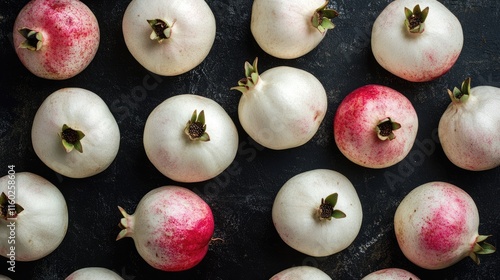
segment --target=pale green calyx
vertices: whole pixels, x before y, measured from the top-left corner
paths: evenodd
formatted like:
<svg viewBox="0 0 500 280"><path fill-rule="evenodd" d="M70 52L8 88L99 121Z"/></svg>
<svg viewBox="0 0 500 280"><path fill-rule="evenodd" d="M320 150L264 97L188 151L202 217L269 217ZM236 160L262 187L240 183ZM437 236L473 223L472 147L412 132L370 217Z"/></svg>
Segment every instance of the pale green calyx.
<svg viewBox="0 0 500 280"><path fill-rule="evenodd" d="M206 130L205 115L203 110L198 114L197 115L197 110L194 110L194 111L191 118L187 123L184 130L185 134L189 137L190 140L206 141L210 141L210 138Z"/></svg>
<svg viewBox="0 0 500 280"><path fill-rule="evenodd" d="M257 83L259 79L258 69L257 68L258 58L255 58L253 64L251 64L247 61L244 66L245 72L245 78L239 80L238 82L238 86L232 87L231 90L237 90L243 93L245 93L253 88Z"/></svg>
<svg viewBox="0 0 500 280"><path fill-rule="evenodd" d="M421 33L423 32L425 28L425 24L424 23L428 15L429 11L429 7L427 7L423 10L421 10L420 6L417 4L413 9L413 10L408 9L410 8L405 7L404 11L405 13L405 25L410 33Z"/></svg>
<svg viewBox="0 0 500 280"><path fill-rule="evenodd" d="M396 136L394 135L393 131L398 129L402 127L399 123L392 121L389 117L380 121L376 127L376 132L379 139L384 141L388 139L389 140L393 140Z"/></svg>
<svg viewBox="0 0 500 280"><path fill-rule="evenodd" d="M116 240L119 240L125 237L126 237L130 236L133 232L133 219L130 219L131 215L127 214L127 212L122 207L118 206L118 208L123 217L123 218L120 219L120 223L117 225L122 229L119 233L116 238Z"/></svg>
<svg viewBox="0 0 500 280"><path fill-rule="evenodd" d="M147 21L153 30L151 34L150 33L150 38L151 40L155 40L160 43L165 39L166 39L170 38L172 29L173 23L171 25L166 22L166 21L159 19L154 19L152 20L147 20Z"/></svg>
<svg viewBox="0 0 500 280"><path fill-rule="evenodd" d="M64 124L62 127L62 132L61 130L60 137L61 137L63 146L68 153L72 151L74 149L81 153L83 152L83 148L80 140L86 135L81 131L72 129L68 125Z"/></svg>
<svg viewBox="0 0 500 280"><path fill-rule="evenodd" d="M3 191L0 196L0 218L6 220L12 219L16 219L18 214L22 212L25 209L18 204L16 204L12 199L11 201Z"/></svg>
<svg viewBox="0 0 500 280"><path fill-rule="evenodd" d="M479 235L476 240L476 242L474 245L472 252L469 253L469 255L476 264L480 263L479 259L477 255L480 254L484 255L485 254L490 254L495 252L496 248L492 245L484 241L491 235Z"/></svg>
<svg viewBox="0 0 500 280"><path fill-rule="evenodd" d="M456 87L455 87L453 91L452 91L448 89L448 93L452 101L453 102L458 103L462 103L467 101L470 95L471 85L471 79L472 78L468 77L463 82L460 89Z"/></svg>
<svg viewBox="0 0 500 280"><path fill-rule="evenodd" d="M329 0L325 1L323 5L317 9L316 9L311 21L312 21L312 25L319 30L322 34L326 32L327 30L332 29L336 26L335 25L331 20L339 15L339 14L336 10L327 8L328 2L328 1Z"/></svg>
<svg viewBox="0 0 500 280"><path fill-rule="evenodd" d="M43 45L43 37L42 33L26 28L23 28L18 30L18 31L25 39L26 40L22 42L19 47L21 48L25 48L32 51L36 51L41 49Z"/></svg>
<svg viewBox="0 0 500 280"><path fill-rule="evenodd" d="M330 220L333 218L338 219L347 217L346 216L346 214L340 210L334 208L337 203L338 197L338 193L333 193L324 199L322 198L320 206L318 209L318 214L319 220Z"/></svg>

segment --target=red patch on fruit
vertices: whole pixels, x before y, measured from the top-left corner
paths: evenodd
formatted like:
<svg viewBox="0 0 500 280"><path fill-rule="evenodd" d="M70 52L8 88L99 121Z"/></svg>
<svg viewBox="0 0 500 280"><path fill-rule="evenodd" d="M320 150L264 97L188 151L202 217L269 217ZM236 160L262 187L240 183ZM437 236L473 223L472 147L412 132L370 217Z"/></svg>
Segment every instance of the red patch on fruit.
<svg viewBox="0 0 500 280"><path fill-rule="evenodd" d="M421 228L421 242L425 248L440 253L444 253L452 251L462 244L462 239L461 241L462 233L466 231L466 203L455 194L453 190L449 189L444 189L443 196L452 197L447 204L439 207L434 210L434 216L430 217Z"/></svg>

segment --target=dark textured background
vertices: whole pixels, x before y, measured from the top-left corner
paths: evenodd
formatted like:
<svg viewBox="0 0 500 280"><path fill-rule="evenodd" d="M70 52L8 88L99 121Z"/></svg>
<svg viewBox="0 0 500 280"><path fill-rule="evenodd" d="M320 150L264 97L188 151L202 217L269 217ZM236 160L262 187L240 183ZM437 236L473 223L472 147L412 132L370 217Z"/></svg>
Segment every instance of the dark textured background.
<svg viewBox="0 0 500 280"><path fill-rule="evenodd" d="M482 172L468 172L453 166L444 155L437 138L437 127L440 116L450 102L445 89L459 85L466 76L472 76L473 85L490 85L500 87L500 37L499 32L500 2L495 0L442 1L462 22L465 40L462 54L450 72L435 81L424 83L412 83L401 80L382 69L375 61L370 49L370 31L376 16L391 1L331 1L330 5L341 13L335 21L337 26L314 51L298 59L280 60L265 54L256 44L249 30L251 7L251 0L207 0L217 19L217 33L214 46L205 61L190 72L174 77L153 76L137 63L127 50L122 37L121 22L128 1L84 0L99 20L102 38L98 53L87 69L76 77L63 81L53 81L37 78L25 69L17 58L12 45L12 28L16 15L27 1L1 0L0 5L0 62L3 68L0 75L0 173L7 174L7 165L14 164L17 172L28 171L41 175L57 186L65 196L69 210L69 228L63 243L52 254L38 261L23 263L17 262L15 274L5 272L7 265L2 260L2 272L15 279L62 279L78 268L90 266L103 266L111 269L128 279L267 279L283 269L298 265L317 266L335 279L359 279L370 272L387 267L398 267L407 269L423 279L500 279L500 253L481 257L482 263L478 266L466 259L447 269L431 271L418 268L404 257L396 242L392 221L398 202L413 188L428 181L441 180L459 185L473 197L479 209L481 220L479 230L481 234L493 234L490 242L498 246L500 223L498 195L500 191L500 168ZM232 166L214 180L195 184L177 184L197 191L212 207L216 223L215 236L225 240L213 244L204 260L193 269L180 273L165 273L149 267L136 252L132 239L115 241L120 217L117 205L121 205L131 214L143 195L153 188L175 183L161 175L147 159L142 144L142 134L145 121L151 110L166 98L180 93L193 93L213 98L225 108L236 124L240 133L240 148ZM307 144L298 148L282 151L267 150L255 144L241 128L236 115L240 92L228 90L243 76L243 62L252 60L258 55L260 73L274 66L285 65L301 68L314 74L326 87L329 103L328 112L316 136ZM52 171L39 160L32 149L30 134L32 120L39 105L52 91L69 86L86 88L98 94L106 101L117 120L121 131L121 146L116 159L110 167L99 175L85 179L72 179L61 176ZM315 168L335 169L347 176L357 189L364 211L362 229L352 245L340 253L324 258L309 257L295 251L282 242L272 225L271 210L274 197L284 182L298 173ZM420 124L416 144L408 157L398 165L380 170L373 170L356 166L341 155L333 140L332 121L336 108L344 96L356 88L371 83L390 86L406 95L416 107ZM398 176L398 182L387 181L388 176ZM144 90L145 81L154 85Z"/></svg>

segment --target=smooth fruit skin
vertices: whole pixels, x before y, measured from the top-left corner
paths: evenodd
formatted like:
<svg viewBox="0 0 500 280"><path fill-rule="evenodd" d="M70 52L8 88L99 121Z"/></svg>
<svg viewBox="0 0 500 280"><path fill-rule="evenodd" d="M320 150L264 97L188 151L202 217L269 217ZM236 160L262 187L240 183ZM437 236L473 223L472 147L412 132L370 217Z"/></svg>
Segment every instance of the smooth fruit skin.
<svg viewBox="0 0 500 280"><path fill-rule="evenodd" d="M316 9L324 4L324 0L297 1L287 0L255 0L252 5L251 22L251 31L258 45L267 53L278 58L287 59L293 59L305 55L315 48L322 40L327 32L321 33L311 24L311 19Z"/></svg>
<svg viewBox="0 0 500 280"><path fill-rule="evenodd" d="M148 158L162 174L178 182L198 182L207 180L215 177L225 170L233 161L238 149L238 132L232 120L223 108L215 101L205 97L192 94L182 94L168 98L157 106L149 115L144 128L143 143ZM210 137L210 141L189 140L188 136L184 134L184 129L194 110L204 111L206 122L206 131Z"/></svg>
<svg viewBox="0 0 500 280"><path fill-rule="evenodd" d="M125 278L123 278L113 271L109 269L101 267L86 267L77 270L70 274L65 280L122 280Z"/></svg>
<svg viewBox="0 0 500 280"><path fill-rule="evenodd" d="M423 268L432 270L445 268L454 264L469 255L472 251L478 235L479 217L478 210L472 198L463 190L454 185L444 182L429 182L417 187L407 194L397 207L394 218L394 229L399 246L406 257L415 264Z"/></svg>
<svg viewBox="0 0 500 280"><path fill-rule="evenodd" d="M421 280L416 275L403 269L397 268L385 268L387 269L382 269L371 273L362 278L361 280Z"/></svg>
<svg viewBox="0 0 500 280"><path fill-rule="evenodd" d="M83 2L76 0L32 0L25 5L18 15L14 24L13 37L15 50L23 65L36 76L43 78L57 80L68 79L80 73L90 64L97 52L100 40L100 32L97 19L91 10ZM25 39L18 30L23 28L28 28L42 33L43 39L43 46L39 51L33 51L19 47Z"/></svg>
<svg viewBox="0 0 500 280"><path fill-rule="evenodd" d="M120 133L118 125L107 105L97 94L82 88L62 88L49 95L39 107L34 118L31 131L31 136L33 148L38 157L50 168L64 176L75 178L86 178L97 174L105 170L114 160L118 152L120 144ZM76 151L66 152L62 144L60 135L63 123L72 128L81 131L86 135L81 141L83 148L83 154Z"/></svg>
<svg viewBox="0 0 500 280"><path fill-rule="evenodd" d="M414 107L406 97L394 89L380 85L368 85L358 88L346 96L337 109L334 119L334 139L341 153L354 163L362 166L372 168L383 168L391 166L403 160L410 151L414 143L418 128L418 118ZM400 129L393 131L396 137L392 140L380 140L377 136L375 129L378 123L388 117L402 125Z"/></svg>
<svg viewBox="0 0 500 280"><path fill-rule="evenodd" d="M390 2L373 23L371 38L371 47L376 60L386 70L399 77L412 82L424 82L433 80L447 73L457 60L463 47L463 32L459 20L443 4L435 0L398 0ZM404 8L413 9L418 3L422 9L429 7L429 13L425 22L425 30L420 34L410 34L404 24L405 17Z"/></svg>
<svg viewBox="0 0 500 280"><path fill-rule="evenodd" d="M15 202L25 209L17 215L15 222L15 261L33 261L38 260L48 255L58 248L62 242L66 234L68 226L68 211L65 199L59 189L46 179L33 173L27 172L17 172L15 175L15 183L16 189L15 198ZM9 225L11 221L0 219L0 236L6 237L0 243L0 255L9 258L10 248L13 244L8 244L7 237L11 235ZM7 175L0 178L0 193L3 192L8 196L8 181L10 180Z"/></svg>
<svg viewBox="0 0 500 280"><path fill-rule="evenodd" d="M241 96L238 107L239 121L246 132L259 144L270 149L279 150L294 148L305 144L315 135L326 113L328 104L326 92L320 81L310 73L304 70L286 66L279 66L267 70L261 74L258 81L253 88Z"/></svg>
<svg viewBox="0 0 500 280"><path fill-rule="evenodd" d="M270 280L331 280L332 278L327 274L321 270L317 268L309 266L295 266L281 271L270 278Z"/></svg>
<svg viewBox="0 0 500 280"><path fill-rule="evenodd" d="M311 256L318 257L328 256L344 250L354 241L360 230L362 221L362 209L360 200L352 183L343 175L336 171L324 169L315 169L298 174L287 181L280 189L275 198L272 209L272 217L274 225L279 235L286 244L298 251ZM319 220L316 214L322 200L333 193L338 193L338 201L335 207L346 214L346 218L326 220Z"/></svg>
<svg viewBox="0 0 500 280"><path fill-rule="evenodd" d="M438 128L438 133L441 145L445 154L452 163L461 168L473 171L482 171L492 169L500 166L500 89L495 87L487 86L479 86L471 89L469 97L465 102L452 102L447 108L441 117Z"/></svg>
<svg viewBox="0 0 500 280"><path fill-rule="evenodd" d="M216 30L216 23L215 18L208 4L203 0L133 0L129 4L123 17L122 26L123 34L126 45L133 57L147 70L159 75L168 76L180 75L191 70L200 64L208 55L215 40ZM172 36L160 43L149 38L152 30L147 21L152 19L161 19L172 25Z"/></svg>
<svg viewBox="0 0 500 280"><path fill-rule="evenodd" d="M155 268L166 271L180 271L190 269L199 263L205 256L214 231L214 220L212 212L208 204L193 192L185 188L176 186L165 186L154 189L146 194L138 204L134 214L127 217L129 230L125 236L133 238L138 252L145 261Z"/></svg>

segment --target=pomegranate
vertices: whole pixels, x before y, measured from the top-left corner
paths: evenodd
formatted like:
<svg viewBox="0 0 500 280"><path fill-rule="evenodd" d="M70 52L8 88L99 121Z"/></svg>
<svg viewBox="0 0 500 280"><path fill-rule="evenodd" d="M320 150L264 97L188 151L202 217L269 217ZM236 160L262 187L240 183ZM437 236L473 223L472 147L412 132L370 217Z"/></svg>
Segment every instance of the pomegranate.
<svg viewBox="0 0 500 280"><path fill-rule="evenodd" d="M203 199L188 189L176 186L163 186L150 191L141 199L133 215L128 215L123 208L119 207L123 217L120 222L120 226L124 229L117 235L117 240L127 237L133 238L137 251L146 262L156 269L167 271L180 271L189 269L198 264L205 256L214 231L214 218L210 208Z"/></svg>
<svg viewBox="0 0 500 280"><path fill-rule="evenodd" d="M362 278L361 280L420 280L420 278L419 278L412 273L403 269L397 268L385 268L371 273Z"/></svg>
<svg viewBox="0 0 500 280"><path fill-rule="evenodd" d="M371 47L376 60L381 66L398 77L414 82L423 82L435 79L446 73L455 64L462 50L464 38L461 24L454 14L438 1L434 0L399 0L390 2L373 23L371 38Z"/></svg>
<svg viewBox="0 0 500 280"><path fill-rule="evenodd" d="M294 267L288 268L281 271L270 278L270 280L331 280L330 276L318 268L310 266L296 266Z"/></svg>
<svg viewBox="0 0 500 280"><path fill-rule="evenodd" d="M454 88L453 92L448 89L448 92L452 101L440 118L438 129L439 140L445 154L452 163L461 168L473 171L480 171L492 169L500 166L500 88L489 86L479 86L471 89L471 79L467 78L462 84L461 89Z"/></svg>
<svg viewBox="0 0 500 280"><path fill-rule="evenodd" d="M477 254L487 254L492 253L496 250L492 245L484 241L488 236L478 234L479 216L477 207L470 195L455 185L445 182L436 181L423 184L417 187L407 194L397 207L394 218L394 225L397 241L404 255L413 263L425 269L440 269L449 267L469 255L476 263L480 263Z"/></svg>
<svg viewBox="0 0 500 280"><path fill-rule="evenodd" d="M351 161L362 166L372 168L383 168L396 164L406 157L413 145L416 137L418 126L418 120L416 112L412 104L404 95L393 89L382 85L366 85L355 90L346 96L337 109L334 119L334 139L340 151Z"/></svg>
<svg viewBox="0 0 500 280"><path fill-rule="evenodd" d="M48 79L61 80L70 78L82 72L90 63L97 52L100 40L100 33L97 19L93 13L85 4L78 0L30 0L23 8L18 15L14 24L13 36L16 53L25 67L36 76Z"/></svg>

